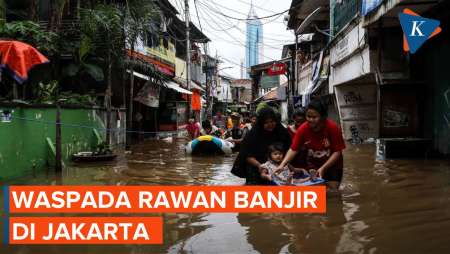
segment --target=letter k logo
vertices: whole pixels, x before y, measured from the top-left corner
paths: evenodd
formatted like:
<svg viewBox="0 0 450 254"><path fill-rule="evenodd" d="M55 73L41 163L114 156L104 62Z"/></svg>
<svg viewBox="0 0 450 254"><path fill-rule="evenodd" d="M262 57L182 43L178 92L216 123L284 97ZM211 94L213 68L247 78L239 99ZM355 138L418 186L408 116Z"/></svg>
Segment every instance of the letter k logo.
<svg viewBox="0 0 450 254"><path fill-rule="evenodd" d="M418 36L422 37L424 36L420 29L420 26L424 24L426 22L424 21L413 21L413 25L412 30L410 36L413 37Z"/></svg>
<svg viewBox="0 0 450 254"><path fill-rule="evenodd" d="M409 51L413 54L430 38L436 35L443 30L439 27L441 21L421 17L410 9L404 9L403 13L399 14L400 23L402 27L404 34L404 49L407 53Z"/></svg>

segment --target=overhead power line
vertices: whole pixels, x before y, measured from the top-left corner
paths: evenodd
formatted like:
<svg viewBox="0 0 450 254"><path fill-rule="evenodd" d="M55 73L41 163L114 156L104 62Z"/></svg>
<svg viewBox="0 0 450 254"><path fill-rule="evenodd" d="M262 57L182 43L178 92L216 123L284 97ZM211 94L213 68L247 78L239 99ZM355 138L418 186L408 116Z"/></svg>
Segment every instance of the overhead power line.
<svg viewBox="0 0 450 254"><path fill-rule="evenodd" d="M245 4L249 6L252 6L258 9L271 13L276 13L272 10L269 10L256 5L252 5L252 4L242 0L236 0L238 1ZM265 4L260 4L263 5Z"/></svg>
<svg viewBox="0 0 450 254"><path fill-rule="evenodd" d="M203 33L202 25L201 27L201 22L199 16L197 2L197 0L194 0L194 4L196 12L197 17L199 24L200 29Z"/></svg>
<svg viewBox="0 0 450 254"><path fill-rule="evenodd" d="M286 44L287 43L293 43L294 39L295 38L282 40L278 39L275 39L267 36L267 33L264 33L264 40L267 41L272 41L275 43L267 43L267 42L262 44L264 45L274 49L280 49L272 47L272 45L281 46ZM234 28L240 32L244 35L248 34L242 29L238 26L234 26L231 22L231 21L227 19L222 19L224 18L213 14L212 12L208 12L208 16L211 17L209 14L213 15L218 18L213 18L213 20L216 24L219 21L223 21L227 23L226 25L231 25L230 28ZM220 30L214 27L211 27L211 29L221 32L228 29L223 29ZM205 7L206 8L210 9L211 8ZM278 42L280 43L276 43L274 42ZM205 10L203 11L208 11L206 10Z"/></svg>
<svg viewBox="0 0 450 254"><path fill-rule="evenodd" d="M239 18L228 15L222 12L218 11L214 9L211 9L215 12L221 15L231 19L243 21L260 20L270 18L277 16L279 16L283 14L288 12L291 9L288 9L284 11L277 13L275 13L271 15L261 17L253 18ZM200 2L202 4L206 4L201 2Z"/></svg>
<svg viewBox="0 0 450 254"><path fill-rule="evenodd" d="M246 45L238 39L232 35L227 31L224 31L224 33L228 35L238 46L241 46L246 47ZM263 57L273 60L276 60L272 58L259 53L260 56ZM273 47L269 45L262 44L262 45L279 50L279 48L275 47ZM221 28L223 28L222 26L215 21L214 22L215 24ZM220 38L221 39L227 41L224 38L216 35L216 37ZM206 14L207 15L214 20L209 14L207 11ZM209 26L212 27L209 23L205 23ZM205 11L204 8L203 11ZM201 8L200 10L202 10Z"/></svg>
<svg viewBox="0 0 450 254"><path fill-rule="evenodd" d="M211 3L219 7L221 7L225 9L229 10L233 12L238 13L242 15L247 16L247 14L229 8L216 2L217 1L211 1ZM282 23L284 22L276 21L279 17L279 16L283 14L279 14L275 19L268 21L265 23L264 24L272 23L274 22L278 23ZM269 12L273 14L277 14L275 12L264 9L264 10ZM262 9L258 7L254 5L253 5L254 8L255 7L259 9ZM242 3L244 3L248 5L253 6L250 4L249 4L245 2ZM243 1L239 1L241 2Z"/></svg>
<svg viewBox="0 0 450 254"><path fill-rule="evenodd" d="M236 42L242 46L246 47L246 45L238 39L232 35L226 30L222 31L226 34ZM204 11L203 13L210 17L216 25L223 29L223 27L209 14L211 13L204 9L200 9ZM262 45L266 46L273 49L279 50L281 48L277 47L274 47L274 46L262 43ZM240 31L245 35L246 33L241 29L237 29ZM273 60L275 60L271 58L263 55L261 55L262 56ZM215 27L211 26L207 23L214 31L215 29Z"/></svg>

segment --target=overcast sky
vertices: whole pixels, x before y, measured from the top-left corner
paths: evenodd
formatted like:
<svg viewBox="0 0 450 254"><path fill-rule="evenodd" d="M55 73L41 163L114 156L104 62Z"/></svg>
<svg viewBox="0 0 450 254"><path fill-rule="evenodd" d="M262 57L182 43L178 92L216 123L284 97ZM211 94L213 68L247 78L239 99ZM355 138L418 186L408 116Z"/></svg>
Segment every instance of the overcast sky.
<svg viewBox="0 0 450 254"><path fill-rule="evenodd" d="M233 67L222 71L221 74L228 75L239 79L241 71L239 66L242 60L245 64L245 37L246 25L245 21L240 21L225 17L219 13L236 18L246 18L250 8L251 0L196 0L199 14L200 22L203 32L212 40L209 44L209 54L214 55L217 53L223 62L219 68ZM292 30L286 30L286 22L283 21L287 13L267 19L262 19L264 34L264 39L263 62L280 59L283 44L294 43L294 36ZM288 10L292 0L252 0L258 17L268 16ZM191 21L200 28L194 3L194 0L190 0L190 5ZM184 0L170 0L173 5L182 13L182 7L184 11Z"/></svg>

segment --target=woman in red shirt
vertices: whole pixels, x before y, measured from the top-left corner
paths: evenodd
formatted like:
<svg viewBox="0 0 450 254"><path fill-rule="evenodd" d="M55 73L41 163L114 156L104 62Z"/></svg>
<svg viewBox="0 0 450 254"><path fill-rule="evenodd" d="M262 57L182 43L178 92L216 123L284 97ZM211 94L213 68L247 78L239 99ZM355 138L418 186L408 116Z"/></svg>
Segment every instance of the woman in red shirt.
<svg viewBox="0 0 450 254"><path fill-rule="evenodd" d="M327 185L330 189L337 190L342 179L343 171L343 159L342 152L345 148L345 143L343 139L341 131L335 122L327 119L327 108L319 101L313 101L307 106L306 117L307 122L300 126L295 135L291 146L283 161L276 170L280 170L293 160L299 150L304 149L307 151L306 166L306 170L316 169L319 176L327 181Z"/></svg>
<svg viewBox="0 0 450 254"><path fill-rule="evenodd" d="M186 129L188 133L190 139L192 140L200 136L200 129L199 125L195 120L195 118L190 118L186 127Z"/></svg>

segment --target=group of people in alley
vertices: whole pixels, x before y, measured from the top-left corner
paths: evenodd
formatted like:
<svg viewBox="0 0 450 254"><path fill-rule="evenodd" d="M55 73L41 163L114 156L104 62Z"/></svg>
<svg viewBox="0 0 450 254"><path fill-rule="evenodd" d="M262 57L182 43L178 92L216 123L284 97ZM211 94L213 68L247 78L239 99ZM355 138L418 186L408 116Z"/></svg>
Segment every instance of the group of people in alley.
<svg viewBox="0 0 450 254"><path fill-rule="evenodd" d="M327 107L319 100L313 100L304 108L297 109L293 114L291 124L284 126L281 122L281 116L270 106L260 108L255 115L243 118L239 114L234 113L227 117L218 112L211 121L205 120L201 124L196 123L194 119L190 119L187 130L191 139L195 138L201 135L213 135L234 143L238 153L232 169L233 174L246 179L246 185L297 185L307 181L324 180L329 190L334 191L338 190L343 174L343 152L345 144L341 131L337 124L328 118Z"/></svg>
<svg viewBox="0 0 450 254"><path fill-rule="evenodd" d="M241 115L237 113L233 113L229 116L222 115L222 114L219 110L213 118L212 121L208 120L201 121L201 124L195 121L195 118L190 118L186 127L187 132L190 139L194 139L200 136L209 135L215 136L233 143L236 151L239 151L240 144L243 140L247 133L249 133L252 128L256 123L256 115L251 115L242 119Z"/></svg>

